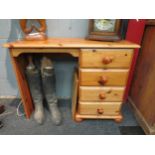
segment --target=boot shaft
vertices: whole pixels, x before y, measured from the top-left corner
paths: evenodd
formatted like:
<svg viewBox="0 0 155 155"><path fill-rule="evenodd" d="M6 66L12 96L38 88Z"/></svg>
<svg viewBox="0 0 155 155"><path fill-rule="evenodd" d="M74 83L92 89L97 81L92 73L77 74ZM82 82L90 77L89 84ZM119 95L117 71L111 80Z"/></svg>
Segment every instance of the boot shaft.
<svg viewBox="0 0 155 155"><path fill-rule="evenodd" d="M39 104L40 102L40 105L43 99L43 94L42 87L41 78L40 71L33 62L32 59L33 58L29 59L30 60L32 61L29 61L27 66L26 69L26 76L30 90L33 100L35 104L37 103Z"/></svg>
<svg viewBox="0 0 155 155"><path fill-rule="evenodd" d="M44 56L41 62L41 68L42 80L43 88L46 100L47 100L48 104L57 103L56 90L56 81L54 69L53 65L51 60L45 57Z"/></svg>

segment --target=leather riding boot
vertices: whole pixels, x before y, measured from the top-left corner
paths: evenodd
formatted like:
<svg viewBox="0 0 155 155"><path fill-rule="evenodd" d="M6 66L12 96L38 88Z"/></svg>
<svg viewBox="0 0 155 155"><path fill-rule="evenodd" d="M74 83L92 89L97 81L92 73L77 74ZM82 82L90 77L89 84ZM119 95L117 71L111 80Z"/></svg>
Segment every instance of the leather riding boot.
<svg viewBox="0 0 155 155"><path fill-rule="evenodd" d="M29 63L27 67L26 68L26 74L29 86L33 101L35 109L34 112L34 118L38 124L42 124L44 120L44 115L43 98L41 82L41 77L39 69L37 69L37 67L33 64L32 57L29 57Z"/></svg>
<svg viewBox="0 0 155 155"><path fill-rule="evenodd" d="M62 119L60 111L58 107L57 101L58 102L56 95L56 82L54 70L53 65L51 60L45 57L43 57L41 63L41 67L42 79L43 89L45 96L46 100L48 104L51 115L52 120L55 125L60 125Z"/></svg>

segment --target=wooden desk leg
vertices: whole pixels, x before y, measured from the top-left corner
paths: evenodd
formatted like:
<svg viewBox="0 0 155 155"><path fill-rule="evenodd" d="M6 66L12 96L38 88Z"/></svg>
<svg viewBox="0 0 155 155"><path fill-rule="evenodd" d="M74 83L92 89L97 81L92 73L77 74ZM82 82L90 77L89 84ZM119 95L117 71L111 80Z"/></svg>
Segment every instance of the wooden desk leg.
<svg viewBox="0 0 155 155"><path fill-rule="evenodd" d="M17 58L13 57L11 50L10 51L10 52L11 59L13 66L17 81L21 97L25 112L26 116L26 118L30 118L31 114L33 111L33 105L31 96L27 82L25 78L24 71L24 69L23 69L21 64L18 62Z"/></svg>
<svg viewBox="0 0 155 155"><path fill-rule="evenodd" d="M72 97L72 119L76 121L76 117L75 119L77 108L77 104L78 90L78 76L76 71L75 70L74 76L74 80L72 92L73 92Z"/></svg>

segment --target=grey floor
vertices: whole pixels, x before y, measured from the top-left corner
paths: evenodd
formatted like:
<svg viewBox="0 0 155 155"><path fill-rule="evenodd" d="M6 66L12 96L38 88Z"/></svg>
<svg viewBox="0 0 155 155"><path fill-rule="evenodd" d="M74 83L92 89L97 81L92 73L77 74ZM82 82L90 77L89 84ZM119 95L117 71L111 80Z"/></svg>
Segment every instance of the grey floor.
<svg viewBox="0 0 155 155"><path fill-rule="evenodd" d="M0 134L3 135L120 135L121 133L119 127L124 126L129 126L127 127L134 126L138 126L138 125L127 103L123 107L123 111L124 119L122 123L116 123L112 120L84 120L83 122L79 123L74 122L71 117L71 102L67 100L63 100L59 101L59 105L61 109L62 115L63 113L63 122L61 126L54 126L51 121L48 111L46 109L46 119L44 124L42 125L37 125L35 121L34 122L33 117L29 120L28 120L23 116L17 116L16 111L16 109L19 103L19 100L4 100L0 99L0 104L4 103L6 106L6 112L0 118L3 122L4 123L4 127L0 129ZM20 110L21 114L23 112L23 108L21 106Z"/></svg>

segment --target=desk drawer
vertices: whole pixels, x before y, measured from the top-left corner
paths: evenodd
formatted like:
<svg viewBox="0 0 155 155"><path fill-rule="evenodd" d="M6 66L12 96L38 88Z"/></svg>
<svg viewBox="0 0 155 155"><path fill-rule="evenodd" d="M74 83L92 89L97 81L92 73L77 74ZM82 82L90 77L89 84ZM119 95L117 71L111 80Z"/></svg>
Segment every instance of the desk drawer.
<svg viewBox="0 0 155 155"><path fill-rule="evenodd" d="M80 69L80 85L83 86L125 86L126 84L127 79L128 75L128 70L124 69L121 70L121 69L114 70L110 69L106 70L102 69Z"/></svg>
<svg viewBox="0 0 155 155"><path fill-rule="evenodd" d="M122 103L120 102L79 102L78 113L80 114L87 115L85 114L90 115L117 115L119 114Z"/></svg>
<svg viewBox="0 0 155 155"><path fill-rule="evenodd" d="M105 88L99 87L87 87L83 86L82 88L82 85L79 89L79 100L82 101L95 101L99 102L108 101L117 101L121 102L123 100L123 96L125 88L126 87L103 87Z"/></svg>
<svg viewBox="0 0 155 155"><path fill-rule="evenodd" d="M82 49L80 55L80 67L85 68L129 68L129 66L130 66L133 54L133 49L93 49Z"/></svg>

